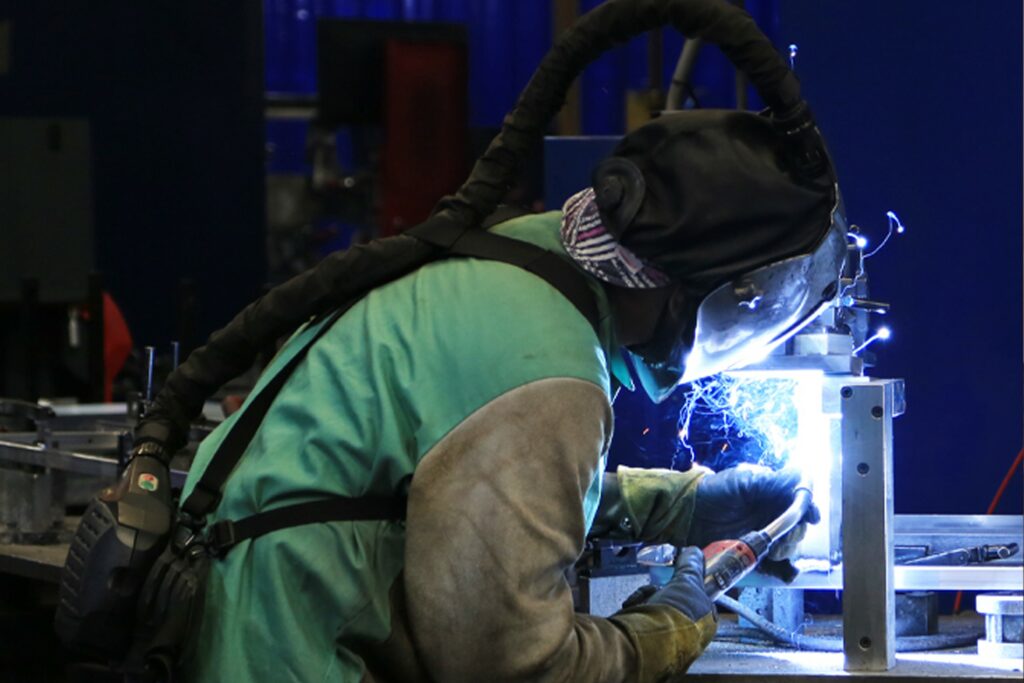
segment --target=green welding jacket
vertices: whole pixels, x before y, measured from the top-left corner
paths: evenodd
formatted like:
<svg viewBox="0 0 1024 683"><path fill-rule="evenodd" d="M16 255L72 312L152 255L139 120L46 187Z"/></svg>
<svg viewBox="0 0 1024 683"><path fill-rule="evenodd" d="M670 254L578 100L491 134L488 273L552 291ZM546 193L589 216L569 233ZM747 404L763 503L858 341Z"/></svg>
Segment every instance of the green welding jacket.
<svg viewBox="0 0 1024 683"><path fill-rule="evenodd" d="M463 258L433 263L369 293L316 342L280 392L224 489L222 501L211 519L239 519L264 510L334 496L409 495L406 522L337 522L288 528L240 544L212 564L198 627L190 634L182 664L183 680L199 683L261 681L341 682L470 681L655 681L685 671L714 634L712 617L694 623L669 606L643 606L604 619L574 613L565 571L578 557L597 508L612 419L609 397L616 378L629 382L613 340L607 299L594 281L603 321L599 335L569 301L546 282L513 265ZM694 478L679 475L668 493L626 483L622 491L637 491L629 508L636 529L685 527L692 505ZM498 225L494 231L565 254L558 241L559 212L524 217ZM185 487L187 496L239 412L202 442ZM257 388L270 379L317 331L308 327L297 332L268 367Z"/></svg>

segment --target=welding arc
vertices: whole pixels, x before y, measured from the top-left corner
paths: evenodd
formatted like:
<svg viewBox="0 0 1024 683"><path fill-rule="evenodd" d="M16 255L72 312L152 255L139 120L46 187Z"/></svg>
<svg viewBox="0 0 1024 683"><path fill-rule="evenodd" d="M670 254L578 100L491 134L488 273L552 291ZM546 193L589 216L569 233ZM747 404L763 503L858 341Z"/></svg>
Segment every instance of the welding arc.
<svg viewBox="0 0 1024 683"><path fill-rule="evenodd" d="M791 646L798 650L812 651L839 652L843 651L843 639L839 637L810 636L788 631L765 618L752 608L724 595L716 599L716 604L741 616L753 624L775 642ZM973 646L985 634L978 632L941 634L918 636L905 636L896 638L896 650L900 652L915 652ZM731 635L723 634L725 639L760 644L758 639L740 634Z"/></svg>
<svg viewBox="0 0 1024 683"><path fill-rule="evenodd" d="M1024 462L1024 449L1023 447L1014 460L1003 479L985 513L989 515L993 514L997 506L1014 475L1021 467ZM958 591L955 600L952 613L956 614L960 611L963 594L963 591Z"/></svg>

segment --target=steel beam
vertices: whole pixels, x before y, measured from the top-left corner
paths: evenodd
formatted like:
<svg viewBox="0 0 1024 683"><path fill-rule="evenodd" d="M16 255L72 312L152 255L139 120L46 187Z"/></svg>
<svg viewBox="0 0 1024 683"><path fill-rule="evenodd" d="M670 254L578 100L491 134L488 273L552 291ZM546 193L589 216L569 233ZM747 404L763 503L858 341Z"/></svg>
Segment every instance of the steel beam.
<svg viewBox="0 0 1024 683"><path fill-rule="evenodd" d="M113 482L118 476L118 460L113 457L73 452L37 444L29 444L0 440L0 463L10 463L35 466L63 471L109 478ZM183 485L188 472L171 469L170 473L173 486L178 487Z"/></svg>
<svg viewBox="0 0 1024 683"><path fill-rule="evenodd" d="M895 667L895 583L894 570L892 440L893 396L892 384L886 381L866 382L841 388L842 434L842 486L843 608L844 668L848 671L885 671Z"/></svg>

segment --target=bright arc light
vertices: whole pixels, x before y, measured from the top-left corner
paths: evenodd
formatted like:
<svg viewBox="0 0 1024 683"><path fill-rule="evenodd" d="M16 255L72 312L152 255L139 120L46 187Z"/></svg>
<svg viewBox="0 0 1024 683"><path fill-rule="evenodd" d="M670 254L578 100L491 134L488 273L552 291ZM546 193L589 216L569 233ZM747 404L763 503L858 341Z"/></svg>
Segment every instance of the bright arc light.
<svg viewBox="0 0 1024 683"><path fill-rule="evenodd" d="M855 238L855 242L858 248L862 249L866 247L868 243L867 238L861 235L857 235Z"/></svg>
<svg viewBox="0 0 1024 683"><path fill-rule="evenodd" d="M876 332L863 343L852 351L852 355L856 356L864 349L877 340L888 340L891 336L891 332L890 328L884 326L879 328Z"/></svg>
<svg viewBox="0 0 1024 683"><path fill-rule="evenodd" d="M898 217L895 212L891 211L887 211L886 215L889 219L895 223L896 227L896 232L901 234L905 232L905 228Z"/></svg>

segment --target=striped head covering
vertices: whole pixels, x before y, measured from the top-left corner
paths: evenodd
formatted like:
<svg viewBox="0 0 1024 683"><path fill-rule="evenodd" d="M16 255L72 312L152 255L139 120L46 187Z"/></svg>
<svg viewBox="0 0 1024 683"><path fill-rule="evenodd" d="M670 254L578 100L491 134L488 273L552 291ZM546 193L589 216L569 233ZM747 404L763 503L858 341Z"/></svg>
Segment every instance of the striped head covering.
<svg viewBox="0 0 1024 683"><path fill-rule="evenodd" d="M646 289L668 285L671 280L667 275L639 257L618 242L602 223L593 188L589 187L568 198L564 205L560 236L565 249L574 261L590 274L602 281L625 288Z"/></svg>

